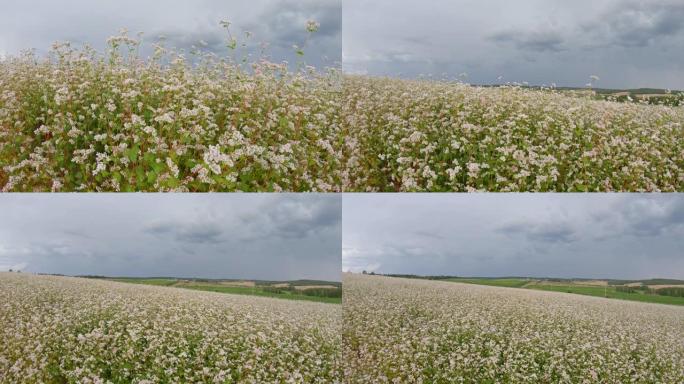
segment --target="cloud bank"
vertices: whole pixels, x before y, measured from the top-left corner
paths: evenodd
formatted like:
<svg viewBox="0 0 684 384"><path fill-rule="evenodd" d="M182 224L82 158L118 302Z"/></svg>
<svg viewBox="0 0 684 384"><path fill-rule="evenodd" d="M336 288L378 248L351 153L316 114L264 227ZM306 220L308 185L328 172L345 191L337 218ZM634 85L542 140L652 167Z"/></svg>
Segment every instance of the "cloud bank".
<svg viewBox="0 0 684 384"><path fill-rule="evenodd" d="M100 1L68 0L58 2L47 0L27 0L19 2L6 2L0 15L0 51L15 54L27 49L36 49L38 53L46 53L54 41L69 41L75 44L88 44L102 51L108 38L119 33L122 28L127 28L131 34L141 31L145 33L143 39L144 54L149 54L161 35L165 36L167 47L182 49L188 52L195 46L222 56L228 55L227 35L219 24L222 19L231 21L233 34L242 41L247 31L252 33L245 54L255 56L260 55L261 43L268 43L267 55L274 62L288 61L294 63L299 60L292 46L296 44L301 45L306 39L306 20L315 20L321 24L320 29L309 42L305 51L305 58L308 63L317 67L338 66L341 60L341 0L269 0L237 1L205 0L188 1L174 0L165 1L159 0L136 1L130 0L104 0Z"/></svg>
<svg viewBox="0 0 684 384"><path fill-rule="evenodd" d="M337 195L180 194L176 195L101 194L53 195L1 195L0 206L4 219L0 225L0 270L17 269L40 273L87 274L114 276L162 276L224 278L243 278L272 280L311 279L340 280L341 234L341 197Z"/></svg>
<svg viewBox="0 0 684 384"><path fill-rule="evenodd" d="M658 277L684 279L684 196L677 195L545 194L526 195L514 194L463 195L459 194L411 194L407 195L345 195L343 206L343 270L359 272L363 270L380 272L430 275L571 277L640 279Z"/></svg>
<svg viewBox="0 0 684 384"><path fill-rule="evenodd" d="M634 0L576 1L552 0L493 1L459 0L430 0L418 2L406 0L348 0L343 5L343 57L345 70L350 72L409 77L431 74L435 77L455 78L462 73L468 73L467 81L476 84L489 84L511 82L527 82L538 85L555 83L559 86L584 86L592 74L601 78L596 87L625 88L650 87L684 89L684 2L677 0L638 1Z"/></svg>

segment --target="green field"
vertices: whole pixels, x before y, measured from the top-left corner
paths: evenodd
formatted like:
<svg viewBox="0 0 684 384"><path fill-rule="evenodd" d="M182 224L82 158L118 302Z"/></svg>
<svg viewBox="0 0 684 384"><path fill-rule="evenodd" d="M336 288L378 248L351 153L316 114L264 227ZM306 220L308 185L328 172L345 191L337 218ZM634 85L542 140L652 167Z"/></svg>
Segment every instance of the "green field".
<svg viewBox="0 0 684 384"><path fill-rule="evenodd" d="M249 295L296 300L300 300L341 304L341 298L333 297L308 296L308 295L294 293L289 291L279 293L269 292L259 287L231 287L208 284L192 284L194 285L181 286L181 288L197 290L232 294Z"/></svg>
<svg viewBox="0 0 684 384"><path fill-rule="evenodd" d="M647 294L639 292L632 293L620 292L616 291L615 287L611 286L606 287L592 286L587 286L555 284L533 284L526 287L527 288L540 290L562 292L601 297L626 300L655 303L677 305L684 305L684 298L651 294Z"/></svg>
<svg viewBox="0 0 684 384"><path fill-rule="evenodd" d="M173 279L169 279L161 278L157 279L151 278L114 278L109 280L111 280L120 282L141 284L161 286L171 286L176 284L177 280Z"/></svg>
<svg viewBox="0 0 684 384"><path fill-rule="evenodd" d="M571 282L552 282L547 280L516 278L449 278L440 280L463 283L494 286L531 289L569 293L592 296L635 301L675 305L684 305L684 297L677 297L652 294L647 294L641 291L636 291L632 293L622 292L617 291L616 285L612 284L606 287L600 286L593 286L583 285ZM680 282L677 280L669 280L657 279L647 281L659 283L665 282L674 283Z"/></svg>
<svg viewBox="0 0 684 384"><path fill-rule="evenodd" d="M474 278L451 278L445 280L457 282L473 284L484 285L519 288L530 282L528 281L530 280L522 279L507 278L501 279Z"/></svg>
<svg viewBox="0 0 684 384"><path fill-rule="evenodd" d="M277 289L272 285L285 282L256 282L255 286L251 287L245 286L228 286L224 284L219 280L215 281L207 280L181 280L170 278L109 278L108 280L126 283L173 287L178 288L231 294L246 295L286 299L341 304L341 297L332 297L309 295L294 290L286 289ZM292 286L297 285L335 285L337 290L341 290L341 284L333 282L326 282L318 281L314 282L302 281L287 282Z"/></svg>

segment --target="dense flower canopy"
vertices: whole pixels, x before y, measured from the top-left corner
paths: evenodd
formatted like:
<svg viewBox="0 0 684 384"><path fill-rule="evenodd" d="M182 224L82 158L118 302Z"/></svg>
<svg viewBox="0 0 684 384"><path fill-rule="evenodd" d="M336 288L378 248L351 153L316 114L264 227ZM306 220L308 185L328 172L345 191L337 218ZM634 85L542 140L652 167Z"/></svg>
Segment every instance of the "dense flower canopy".
<svg viewBox="0 0 684 384"><path fill-rule="evenodd" d="M344 279L343 363L349 383L519 383L523 382L558 383L653 383L679 383L684 381L684 307L633 302L559 293L443 282L345 274Z"/></svg>
<svg viewBox="0 0 684 384"><path fill-rule="evenodd" d="M458 82L390 79L340 74L338 69L317 70L300 61L297 65L234 57L222 58L196 50L191 58L158 45L152 58L143 61L137 54L139 42L126 34L110 39L110 51L104 57L89 49L76 50L67 44L55 44L51 59L38 59L30 53L0 61L0 190L9 191L319 191L324 192L367 191L684 191L684 97L680 93L652 100L667 100L661 103L627 97L597 97L592 90L572 91L550 88L534 89L520 86L478 87ZM232 34L226 46L235 53L240 47ZM309 34L317 32L318 24L311 20L305 27ZM302 56L307 42L293 48Z"/></svg>
<svg viewBox="0 0 684 384"><path fill-rule="evenodd" d="M95 383L174 383L195 382L216 383L239 382L327 383L339 381L338 354L340 350L341 309L339 305L235 295L95 280L10 273L0 273L0 377L8 382L23 383L48 382Z"/></svg>
<svg viewBox="0 0 684 384"><path fill-rule="evenodd" d="M212 54L194 52L192 59L158 45L152 58L143 61L136 55L140 42L125 34L109 39L110 52L104 57L89 49L77 50L66 44L56 44L50 58L40 59L29 53L0 62L0 188L6 191L338 191L340 187L340 128L338 122L341 80L337 70L318 71L301 63L294 69L286 63L274 63L261 59L252 63L238 57L223 60ZM311 21L307 27L312 34L318 25ZM240 48L230 44L228 48L238 52Z"/></svg>
<svg viewBox="0 0 684 384"><path fill-rule="evenodd" d="M347 175L345 189L359 191L504 191L684 191L684 107L596 100L587 92L530 89L518 86L478 87L457 83L346 76L345 80L343 110L344 127L350 139L345 150Z"/></svg>

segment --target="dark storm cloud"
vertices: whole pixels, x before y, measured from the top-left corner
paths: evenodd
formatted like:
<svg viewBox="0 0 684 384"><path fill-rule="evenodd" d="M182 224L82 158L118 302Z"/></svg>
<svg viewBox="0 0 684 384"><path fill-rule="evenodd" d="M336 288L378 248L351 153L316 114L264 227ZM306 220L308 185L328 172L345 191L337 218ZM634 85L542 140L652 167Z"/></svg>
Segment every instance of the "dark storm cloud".
<svg viewBox="0 0 684 384"><path fill-rule="evenodd" d="M416 195L345 195L343 206L343 266L344 270L433 275L445 274L465 276L534 276L602 278L642 278L659 277L684 278L684 196L676 195L543 194L539 195L500 194L474 195L445 194L420 194Z"/></svg>
<svg viewBox="0 0 684 384"><path fill-rule="evenodd" d="M255 56L261 55L262 42L270 46L265 52L269 59L276 62L287 61L293 63L300 60L291 46L303 44L307 40L306 23L309 19L321 23L320 30L308 41L305 51L306 62L317 67L337 65L341 59L341 0L268 0L240 1L200 0L190 2L177 0L163 1L104 0L96 2L84 0L69 0L58 2L46 0L28 0L4 4L0 19L0 53L14 54L26 49L34 48L41 54L47 52L54 41L69 41L79 44L88 44L102 51L109 36L118 34L120 29L128 28L131 35L143 31L143 55L150 54L153 46L163 34L166 47L189 52L195 47L223 56L228 54L227 33L218 23L223 20L231 21L231 34L248 45L240 54ZM254 35L247 40L244 32L250 32Z"/></svg>
<svg viewBox="0 0 684 384"><path fill-rule="evenodd" d="M205 195L102 195L0 195L0 208L4 219L0 225L0 271L11 268L37 272L73 274L95 274L115 276L177 276L219 278L246 278L280 280L301 278L339 280L341 247L341 197L334 195L288 195L217 194Z"/></svg>
<svg viewBox="0 0 684 384"><path fill-rule="evenodd" d="M593 74L602 78L595 86L613 88L659 87L684 90L684 22L684 2L677 0L607 0L603 1L525 0L521 1L431 0L420 2L405 0L347 0L343 10L343 56L344 68L347 72L408 77L431 74L435 77L457 78L460 73L468 73L467 81L476 84L516 82L565 86L584 86Z"/></svg>

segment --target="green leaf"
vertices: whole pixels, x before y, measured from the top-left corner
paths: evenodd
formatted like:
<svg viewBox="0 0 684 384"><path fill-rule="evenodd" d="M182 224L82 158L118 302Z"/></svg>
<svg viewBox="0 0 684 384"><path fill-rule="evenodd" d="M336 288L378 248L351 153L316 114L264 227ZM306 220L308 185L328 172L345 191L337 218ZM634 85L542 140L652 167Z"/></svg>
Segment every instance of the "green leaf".
<svg viewBox="0 0 684 384"><path fill-rule="evenodd" d="M136 184L140 185L143 181L145 178L145 174L141 166L136 169Z"/></svg>
<svg viewBox="0 0 684 384"><path fill-rule="evenodd" d="M117 171L112 173L112 178L118 182L120 183L122 180L122 176L120 172Z"/></svg>
<svg viewBox="0 0 684 384"><path fill-rule="evenodd" d="M128 159L132 162L136 162L138 158L139 149L140 149L138 144L135 144L133 147L127 150L126 151L126 155Z"/></svg>
<svg viewBox="0 0 684 384"><path fill-rule="evenodd" d="M153 184L156 181L157 177L157 173L155 172L148 172L147 175L147 181L149 184Z"/></svg>
<svg viewBox="0 0 684 384"><path fill-rule="evenodd" d="M167 166L164 164L155 162L152 166L152 168L156 174L160 174L164 169Z"/></svg>
<svg viewBox="0 0 684 384"><path fill-rule="evenodd" d="M156 158L154 154L148 152L148 153L145 154L143 158L144 162L148 164L152 164L156 163Z"/></svg>

